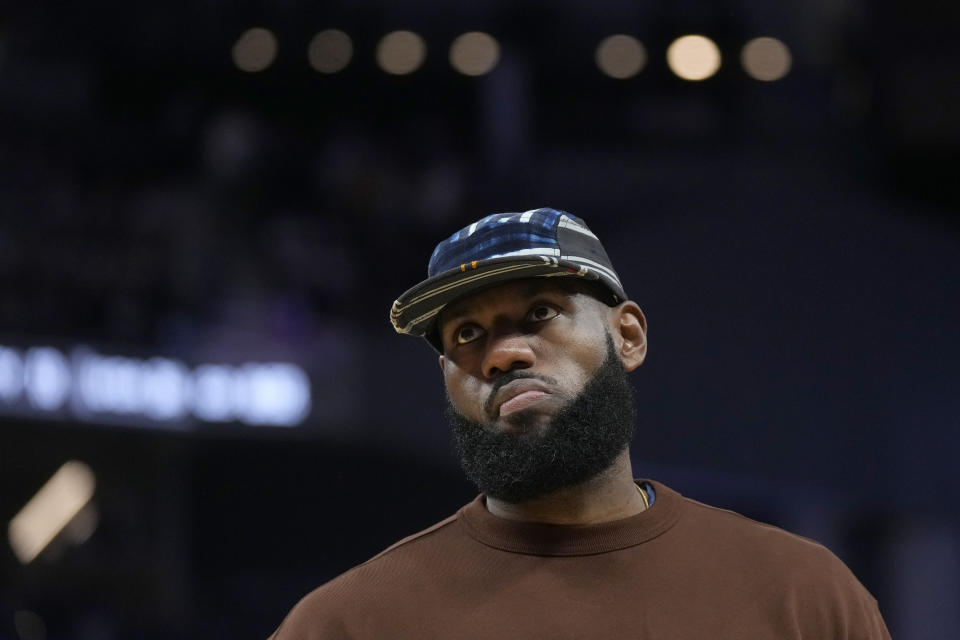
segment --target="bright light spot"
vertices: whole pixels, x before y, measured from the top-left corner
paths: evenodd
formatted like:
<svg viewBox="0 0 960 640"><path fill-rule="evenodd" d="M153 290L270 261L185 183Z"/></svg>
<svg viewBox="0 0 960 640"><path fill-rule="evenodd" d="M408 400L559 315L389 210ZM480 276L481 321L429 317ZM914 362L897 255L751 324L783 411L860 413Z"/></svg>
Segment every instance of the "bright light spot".
<svg viewBox="0 0 960 640"><path fill-rule="evenodd" d="M137 411L139 404L140 371L137 361L117 356L104 357L91 353L76 357L78 394L78 398L88 409L99 412L130 413Z"/></svg>
<svg viewBox="0 0 960 640"><path fill-rule="evenodd" d="M451 65L459 72L469 76L478 76L486 74L494 68L499 61L500 51L498 41L488 34L481 32L468 32L457 37L451 45L449 56Z"/></svg>
<svg viewBox="0 0 960 640"><path fill-rule="evenodd" d="M150 360L143 368L141 393L146 414L154 420L168 420L181 418L186 412L192 390L189 373L185 366L177 361L157 357Z"/></svg>
<svg viewBox="0 0 960 640"><path fill-rule="evenodd" d="M0 399L8 403L11 403L18 399L23 389L23 363L18 353L12 349L0 347Z"/></svg>
<svg viewBox="0 0 960 640"><path fill-rule="evenodd" d="M19 610L14 613L14 627L20 640L46 640L47 636L47 628L42 618L32 611L26 610Z"/></svg>
<svg viewBox="0 0 960 640"><path fill-rule="evenodd" d="M611 36L603 40L598 46L595 53L595 61L602 72L611 77L619 79L624 79L632 77L639 73L645 65L647 60L646 50L640 41L628 35L619 34Z"/></svg>
<svg viewBox="0 0 960 640"><path fill-rule="evenodd" d="M319 72L330 74L343 70L351 60L353 52L353 46L350 37L342 31L335 29L328 29L315 34L308 47L308 59L312 68Z"/></svg>
<svg viewBox="0 0 960 640"><path fill-rule="evenodd" d="M194 372L194 414L201 419L213 422L222 422L237 420L253 425L294 426L302 421L311 408L309 377L299 366L286 363L248 363L237 369L226 365L202 365Z"/></svg>
<svg viewBox="0 0 960 640"><path fill-rule="evenodd" d="M782 41L769 37L760 37L751 40L744 46L741 55L741 61L744 68L749 75L757 80L769 82L779 80L788 74L792 63L792 59L789 48Z"/></svg>
<svg viewBox="0 0 960 640"><path fill-rule="evenodd" d="M403 75L411 73L420 67L426 57L426 46L424 40L416 33L401 30L392 32L384 36L377 45L375 54L378 65L388 73L396 75Z"/></svg>
<svg viewBox="0 0 960 640"><path fill-rule="evenodd" d="M233 377L233 372L231 367L224 365L202 365L194 371L194 414L200 419L213 422L222 422L229 421L234 418Z"/></svg>
<svg viewBox="0 0 960 640"><path fill-rule="evenodd" d="M105 373L104 390L110 403L107 409L117 413L131 413L137 410L138 406L139 367L136 362L131 359L119 356L113 356L104 359L103 373Z"/></svg>
<svg viewBox="0 0 960 640"><path fill-rule="evenodd" d="M85 411L121 414L134 414L143 413L153 420L174 420L186 415L191 388L189 373L184 365L176 361L163 358L154 358L147 362L141 360L116 356L104 357L85 349L78 349L74 356L76 383L76 400Z"/></svg>
<svg viewBox="0 0 960 640"><path fill-rule="evenodd" d="M26 356L24 382L28 399L33 406L42 410L53 411L61 407L69 394L71 383L71 372L65 357L58 350L48 347L35 347L28 350Z"/></svg>
<svg viewBox="0 0 960 640"><path fill-rule="evenodd" d="M232 48L232 56L234 64L242 71L251 72L263 71L273 63L277 55L278 47L277 39L272 32L266 29L257 27L249 29L241 35Z"/></svg>
<svg viewBox="0 0 960 640"><path fill-rule="evenodd" d="M707 79L716 73L721 64L721 54L715 43L706 37L698 35L687 35L677 39L667 48L667 61L670 68L676 75L685 80L697 81Z"/></svg>
<svg viewBox="0 0 960 640"><path fill-rule="evenodd" d="M83 508L93 496L95 485L95 477L92 471L86 464L76 461L69 461L62 466L18 513L11 521L8 528L8 536L12 550L22 564L27 564L36 558L56 536Z"/></svg>
<svg viewBox="0 0 960 640"><path fill-rule="evenodd" d="M244 386L243 402L240 408L241 420L249 424L260 425L295 426L306 416L310 409L310 391L309 380L303 370L294 365L279 363L271 364L248 364L242 368L242 378L237 380Z"/></svg>

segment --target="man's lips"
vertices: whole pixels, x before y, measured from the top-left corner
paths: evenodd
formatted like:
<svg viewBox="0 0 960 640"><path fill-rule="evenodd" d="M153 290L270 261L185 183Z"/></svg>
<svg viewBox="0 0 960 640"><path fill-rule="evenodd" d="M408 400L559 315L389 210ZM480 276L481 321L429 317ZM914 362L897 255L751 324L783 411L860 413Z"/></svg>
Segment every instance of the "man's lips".
<svg viewBox="0 0 960 640"><path fill-rule="evenodd" d="M499 415L503 417L522 410L534 403L540 398L546 396L547 392L530 390L523 392L504 402L500 406L499 411Z"/></svg>
<svg viewBox="0 0 960 640"><path fill-rule="evenodd" d="M540 381L533 379L519 379L506 384L497 391L493 399L491 414L495 417L503 417L527 408L550 393L546 386Z"/></svg>

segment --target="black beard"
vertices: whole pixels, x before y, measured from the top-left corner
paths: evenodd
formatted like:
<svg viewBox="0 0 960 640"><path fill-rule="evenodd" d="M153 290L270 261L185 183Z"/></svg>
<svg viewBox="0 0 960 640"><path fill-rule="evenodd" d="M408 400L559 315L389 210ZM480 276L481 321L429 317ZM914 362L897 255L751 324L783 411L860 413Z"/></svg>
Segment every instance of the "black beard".
<svg viewBox="0 0 960 640"><path fill-rule="evenodd" d="M537 428L534 414L515 413L511 420L518 428L516 432L494 431L461 415L447 399L446 416L452 427L454 447L464 471L484 495L510 503L520 503L587 481L609 468L617 457L632 442L636 412L632 388L608 332L606 359L576 398L560 409L546 428ZM514 379L535 377L521 370L505 373L503 384Z"/></svg>

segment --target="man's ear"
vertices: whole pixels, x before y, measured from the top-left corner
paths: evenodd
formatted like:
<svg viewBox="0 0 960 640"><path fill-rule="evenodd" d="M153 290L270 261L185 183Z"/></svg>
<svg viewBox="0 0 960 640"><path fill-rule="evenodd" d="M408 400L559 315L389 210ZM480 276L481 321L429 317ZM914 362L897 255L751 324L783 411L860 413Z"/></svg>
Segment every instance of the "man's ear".
<svg viewBox="0 0 960 640"><path fill-rule="evenodd" d="M636 303L628 300L615 307L611 311L612 324L611 328L616 349L626 371L632 371L641 365L645 358L647 350L647 325L645 317L642 311Z"/></svg>

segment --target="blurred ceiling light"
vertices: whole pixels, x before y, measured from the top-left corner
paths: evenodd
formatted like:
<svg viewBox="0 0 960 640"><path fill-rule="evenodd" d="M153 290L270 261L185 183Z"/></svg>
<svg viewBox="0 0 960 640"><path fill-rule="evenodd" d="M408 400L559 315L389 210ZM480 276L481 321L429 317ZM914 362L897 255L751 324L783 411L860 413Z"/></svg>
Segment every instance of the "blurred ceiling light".
<svg viewBox="0 0 960 640"><path fill-rule="evenodd" d="M248 30L241 35L233 46L232 51L233 62L240 70L253 73L262 71L269 67L276 59L278 48L278 41L272 32L263 28L256 27Z"/></svg>
<svg viewBox="0 0 960 640"><path fill-rule="evenodd" d="M767 82L776 81L786 76L791 69L792 59L789 48L780 40L769 37L759 37L748 41L741 51L741 62L746 72L754 79Z"/></svg>
<svg viewBox="0 0 960 640"><path fill-rule="evenodd" d="M617 79L624 79L632 77L639 73L645 65L647 60L647 54L642 42L628 35L620 34L610 36L603 40L598 46L595 53L595 60L597 65L604 74Z"/></svg>
<svg viewBox="0 0 960 640"><path fill-rule="evenodd" d="M685 80L698 81L706 79L714 75L721 65L721 54L715 43L710 39L700 35L686 35L675 40L667 49L667 61L670 68L677 76Z"/></svg>
<svg viewBox="0 0 960 640"><path fill-rule="evenodd" d="M312 68L321 73L331 74L336 73L344 69L352 59L353 49L351 38L345 32L335 29L329 29L317 33L312 39L308 47L308 59Z"/></svg>
<svg viewBox="0 0 960 640"><path fill-rule="evenodd" d="M458 72L470 76L481 76L491 71L499 61L500 49L497 40L485 32L467 32L457 37L451 45L449 55L450 63Z"/></svg>
<svg viewBox="0 0 960 640"><path fill-rule="evenodd" d="M376 48L375 56L378 64L385 72L395 75L405 75L413 72L421 66L426 56L426 46L424 40L417 34L410 31L401 30L389 33L382 38Z"/></svg>
<svg viewBox="0 0 960 640"><path fill-rule="evenodd" d="M84 463L77 461L68 461L58 470L14 517L8 526L8 537L13 552L22 564L27 564L35 559L87 504L93 496L95 485L95 477L91 469Z"/></svg>

